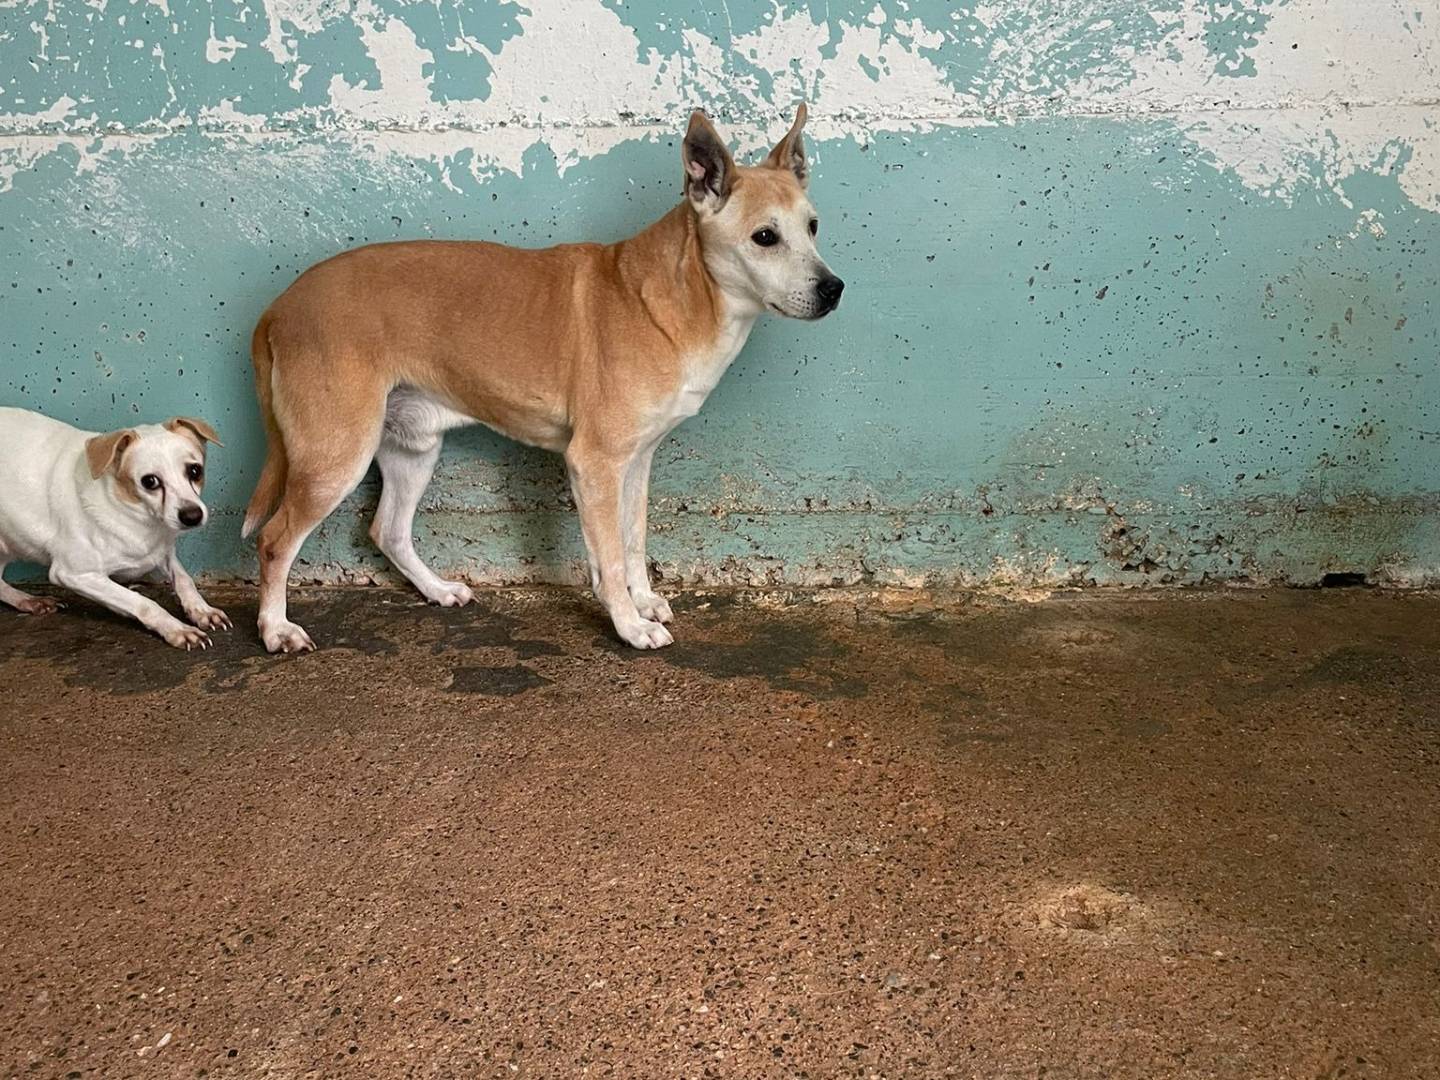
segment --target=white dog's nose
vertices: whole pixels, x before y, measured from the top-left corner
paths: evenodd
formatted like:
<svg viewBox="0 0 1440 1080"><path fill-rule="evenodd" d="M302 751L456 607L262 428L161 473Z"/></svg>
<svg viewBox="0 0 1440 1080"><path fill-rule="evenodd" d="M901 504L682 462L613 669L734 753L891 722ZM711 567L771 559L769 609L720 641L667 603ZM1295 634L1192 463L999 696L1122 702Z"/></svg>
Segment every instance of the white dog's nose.
<svg viewBox="0 0 1440 1080"><path fill-rule="evenodd" d="M204 519L204 508L197 504L187 504L179 510L177 516L181 525L188 529L200 525Z"/></svg>

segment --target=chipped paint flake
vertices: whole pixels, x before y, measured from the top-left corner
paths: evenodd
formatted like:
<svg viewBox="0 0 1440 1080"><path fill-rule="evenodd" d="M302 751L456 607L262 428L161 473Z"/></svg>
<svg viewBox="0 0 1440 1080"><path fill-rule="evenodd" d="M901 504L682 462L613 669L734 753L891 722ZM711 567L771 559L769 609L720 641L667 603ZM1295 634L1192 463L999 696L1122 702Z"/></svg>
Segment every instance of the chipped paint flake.
<svg viewBox="0 0 1440 1080"><path fill-rule="evenodd" d="M752 151L776 133L781 115L801 96L814 105L813 139L867 140L882 132L1024 121L1028 116L1089 115L1150 119L1158 134L1178 129L1212 166L1232 173L1255 191L1291 202L1304 189L1334 190L1343 201L1348 177L1392 171L1417 207L1440 210L1440 123L1424 90L1440 80L1440 19L1426 19L1405 1L1256 0L1221 18L1209 2L1186 0L1146 11L1085 0L1029 0L962 11L929 11L925 5L900 5L901 18L881 2L848 21L821 17L812 7L774 8L749 29L737 29L726 12L728 40L713 27L681 27L674 50L646 46L639 32L604 0L535 0L513 10L518 32L493 48L456 23L431 45L421 40L409 9L379 0L340 6L323 0L265 0L264 37L247 40L210 22L204 58L213 65L229 64L254 43L280 67L286 88L297 93L324 55L328 30L349 21L374 75L337 68L328 76L326 102L252 114L237 95L196 104L187 111L219 135L254 133L258 114L266 127L316 126L357 132L359 144L379 159L425 160L446 173L460 161L477 177L522 170L528 152L547 146L560 173L621 143L671 130L689 102L707 102L771 122L743 146ZM491 65L486 88L459 99L437 88L436 76L451 55L481 57ZM11 116L13 135L44 138L53 103ZM35 162L41 143L2 151L8 176ZM186 115L155 116L128 125L131 130L160 130ZM51 16L32 25L41 56L47 55ZM1212 36L1218 20L1233 24L1220 44ZM55 150L74 143L55 132ZM149 0L168 16L166 0Z"/></svg>

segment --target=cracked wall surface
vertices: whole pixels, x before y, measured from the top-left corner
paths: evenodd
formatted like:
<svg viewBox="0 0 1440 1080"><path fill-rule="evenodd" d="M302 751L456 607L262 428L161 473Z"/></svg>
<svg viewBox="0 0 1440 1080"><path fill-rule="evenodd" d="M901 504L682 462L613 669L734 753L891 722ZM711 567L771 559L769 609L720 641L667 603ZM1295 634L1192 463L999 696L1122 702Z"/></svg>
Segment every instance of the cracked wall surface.
<svg viewBox="0 0 1440 1080"><path fill-rule="evenodd" d="M525 245L623 237L661 214L678 198L677 134L690 107L705 106L742 151L755 153L779 135L797 98L812 102L813 190L828 258L850 285L841 312L817 326L765 321L701 414L678 429L656 457L652 553L666 577L713 582L1192 582L1221 579L1315 581L1338 572L1403 583L1434 583L1440 563L1440 12L1430 0L1021 0L1015 3L724 2L299 0L204 4L182 0L0 0L0 399L95 429L183 412L206 415L226 438L211 467L212 525L185 547L190 560L216 577L250 574L254 555L236 534L263 450L246 351L255 316L304 267L348 245L408 237L498 238ZM479 430L452 436L418 523L422 551L480 582L569 579L581 552L558 461ZM368 482L306 547L304 574L369 577L382 567L363 530L375 489Z"/></svg>

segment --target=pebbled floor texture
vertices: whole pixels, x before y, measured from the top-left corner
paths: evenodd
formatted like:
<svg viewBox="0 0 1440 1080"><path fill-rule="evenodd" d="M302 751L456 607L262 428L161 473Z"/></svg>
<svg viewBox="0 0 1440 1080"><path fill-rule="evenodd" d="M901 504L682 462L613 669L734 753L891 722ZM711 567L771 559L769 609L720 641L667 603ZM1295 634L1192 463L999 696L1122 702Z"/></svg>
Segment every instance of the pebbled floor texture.
<svg viewBox="0 0 1440 1080"><path fill-rule="evenodd" d="M405 592L358 588L299 591L291 607L322 647L315 655L271 659L257 645L253 591L214 592L237 622L208 652L178 653L137 626L80 603L49 617L0 617L0 1077L1237 1077L1440 1077L1440 596L1351 590L1061 594L1043 601L822 594L688 593L677 598L676 646L646 655L623 648L585 595L563 591L486 592L465 610L430 609Z"/></svg>

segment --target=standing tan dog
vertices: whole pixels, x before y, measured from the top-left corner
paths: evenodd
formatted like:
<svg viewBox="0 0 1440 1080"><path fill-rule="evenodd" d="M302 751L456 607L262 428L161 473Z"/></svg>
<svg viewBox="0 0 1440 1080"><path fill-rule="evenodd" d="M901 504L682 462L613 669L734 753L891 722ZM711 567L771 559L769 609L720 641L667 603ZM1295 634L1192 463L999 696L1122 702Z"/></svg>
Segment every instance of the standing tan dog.
<svg viewBox="0 0 1440 1080"><path fill-rule="evenodd" d="M650 587L645 550L648 479L655 447L679 422L695 413L739 352L761 311L814 320L835 309L844 286L816 253L816 214L806 196L807 166L801 134L807 111L802 103L790 130L759 167L738 167L708 119L693 113L682 146L685 200L634 238L613 245L577 244L528 251L485 242L406 242L369 246L339 255L308 270L261 316L251 343L258 395L269 432L269 453L244 523L245 536L261 524L259 630L269 652L303 652L315 648L306 632L286 617L287 573L306 537L358 483L374 458L384 483L370 535L395 566L432 602L454 607L472 599L465 584L442 580L418 558L412 543L412 518L438 458L445 430L478 422L525 443L563 453L587 548L593 588L622 639L638 649L670 645L670 606Z"/></svg>

